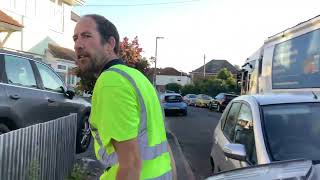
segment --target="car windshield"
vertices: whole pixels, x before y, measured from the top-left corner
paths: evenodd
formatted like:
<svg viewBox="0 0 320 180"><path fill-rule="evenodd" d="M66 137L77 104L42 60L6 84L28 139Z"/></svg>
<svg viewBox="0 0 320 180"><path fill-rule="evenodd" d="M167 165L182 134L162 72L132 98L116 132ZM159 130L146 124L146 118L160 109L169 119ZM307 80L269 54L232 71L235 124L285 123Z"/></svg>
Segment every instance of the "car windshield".
<svg viewBox="0 0 320 180"><path fill-rule="evenodd" d="M196 98L198 96L194 95L189 95L189 98Z"/></svg>
<svg viewBox="0 0 320 180"><path fill-rule="evenodd" d="M231 100L237 97L236 95L227 95L225 96L226 100Z"/></svg>
<svg viewBox="0 0 320 180"><path fill-rule="evenodd" d="M203 96L203 99L206 100L211 100L211 97L207 96Z"/></svg>
<svg viewBox="0 0 320 180"><path fill-rule="evenodd" d="M319 139L320 135L320 103L301 103L297 104L292 104L270 105L261 107L263 111L263 115L264 131L265 137L271 158L275 161L294 159L302 158L310 160L320 160L320 143Z"/></svg>
<svg viewBox="0 0 320 180"><path fill-rule="evenodd" d="M168 103L173 102L182 102L183 100L181 96L177 95L169 95L165 96L165 102L170 102Z"/></svg>

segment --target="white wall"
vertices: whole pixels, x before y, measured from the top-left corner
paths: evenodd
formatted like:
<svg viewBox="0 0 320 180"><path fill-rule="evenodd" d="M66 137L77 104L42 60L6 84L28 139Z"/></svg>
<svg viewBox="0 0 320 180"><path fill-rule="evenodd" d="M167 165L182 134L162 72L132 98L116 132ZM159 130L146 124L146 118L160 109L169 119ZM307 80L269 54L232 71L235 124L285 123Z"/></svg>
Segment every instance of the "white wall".
<svg viewBox="0 0 320 180"><path fill-rule="evenodd" d="M74 27L76 23L71 20L71 6L63 3L59 6L57 2L54 3L49 0L0 0L0 9L16 20L25 27L23 29L21 32L14 32L7 41L4 45L4 47L25 51L28 51L40 54L44 54L44 49L46 49L48 43L52 43L66 48L73 49L73 45L72 36ZM0 40L3 40L4 36L4 33L0 33Z"/></svg>
<svg viewBox="0 0 320 180"><path fill-rule="evenodd" d="M177 76L161 75L157 75L156 78L156 84L159 85L165 85L171 83L175 83L179 84L183 86L189 84L191 84L191 81L189 77L185 76Z"/></svg>

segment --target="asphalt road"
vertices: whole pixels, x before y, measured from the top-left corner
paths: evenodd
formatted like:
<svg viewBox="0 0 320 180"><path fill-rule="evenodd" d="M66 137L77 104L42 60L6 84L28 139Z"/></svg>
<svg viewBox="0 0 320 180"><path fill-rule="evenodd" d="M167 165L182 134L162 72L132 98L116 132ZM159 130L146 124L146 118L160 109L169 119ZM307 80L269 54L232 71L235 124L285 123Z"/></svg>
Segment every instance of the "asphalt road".
<svg viewBox="0 0 320 180"><path fill-rule="evenodd" d="M190 165L196 179L204 179L211 175L210 154L212 142L213 131L219 120L222 113L213 112L205 108L201 108L189 107L187 116L182 116L178 115L166 117L167 125L170 130L177 138L184 154L186 158Z"/></svg>

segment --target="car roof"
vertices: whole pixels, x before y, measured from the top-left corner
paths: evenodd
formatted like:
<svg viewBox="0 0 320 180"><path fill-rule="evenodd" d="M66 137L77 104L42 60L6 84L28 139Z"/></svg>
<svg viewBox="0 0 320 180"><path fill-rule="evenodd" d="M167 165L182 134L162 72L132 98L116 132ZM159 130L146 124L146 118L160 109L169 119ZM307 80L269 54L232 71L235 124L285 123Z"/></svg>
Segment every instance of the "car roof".
<svg viewBox="0 0 320 180"><path fill-rule="evenodd" d="M234 97L240 96L236 94L226 93L220 93L217 95L222 94L228 96L236 96Z"/></svg>
<svg viewBox="0 0 320 180"><path fill-rule="evenodd" d="M36 60L37 61L42 62L42 59L38 57L33 56L33 55L20 52L11 51L3 49L0 49L0 54L6 54L20 57L27 58L32 60Z"/></svg>
<svg viewBox="0 0 320 180"><path fill-rule="evenodd" d="M161 95L165 96L176 95L181 96L181 94L175 93L165 93Z"/></svg>
<svg viewBox="0 0 320 180"><path fill-rule="evenodd" d="M306 92L304 93L276 93L270 94L250 95L246 95L240 96L234 99L235 100L255 101L261 105L281 104L298 103L318 102L320 102L320 94L313 94L313 92Z"/></svg>

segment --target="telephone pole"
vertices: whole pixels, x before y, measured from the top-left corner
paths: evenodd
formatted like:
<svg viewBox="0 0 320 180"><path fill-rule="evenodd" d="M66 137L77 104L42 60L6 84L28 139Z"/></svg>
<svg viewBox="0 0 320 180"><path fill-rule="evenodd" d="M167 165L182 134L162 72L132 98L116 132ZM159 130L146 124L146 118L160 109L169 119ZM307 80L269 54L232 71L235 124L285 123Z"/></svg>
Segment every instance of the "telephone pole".
<svg viewBox="0 0 320 180"><path fill-rule="evenodd" d="M205 61L206 57L204 53L204 69L203 74L205 79L205 71L206 73L205 65Z"/></svg>

